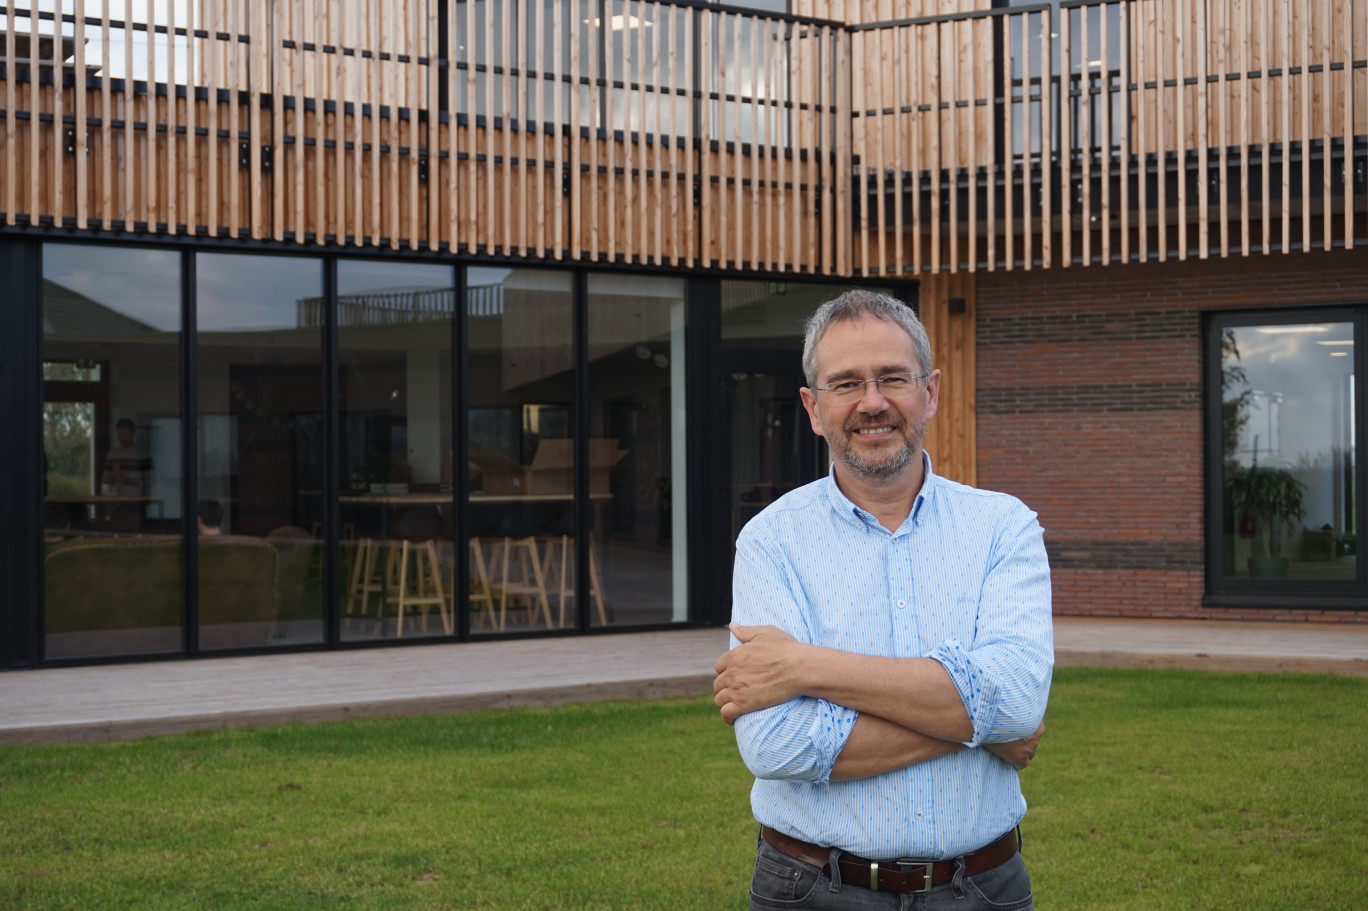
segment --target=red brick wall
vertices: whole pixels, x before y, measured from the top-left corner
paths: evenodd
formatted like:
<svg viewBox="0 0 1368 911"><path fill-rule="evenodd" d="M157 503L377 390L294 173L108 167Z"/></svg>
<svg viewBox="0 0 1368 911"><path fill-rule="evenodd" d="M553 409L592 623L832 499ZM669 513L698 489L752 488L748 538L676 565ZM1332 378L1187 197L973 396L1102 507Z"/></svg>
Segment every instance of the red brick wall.
<svg viewBox="0 0 1368 911"><path fill-rule="evenodd" d="M1368 250L1138 265L979 273L977 291L978 485L1015 493L1039 513L1051 554L1056 614L1368 622L1368 611L1204 606L1202 367L1201 314L1208 310L1368 302Z"/></svg>

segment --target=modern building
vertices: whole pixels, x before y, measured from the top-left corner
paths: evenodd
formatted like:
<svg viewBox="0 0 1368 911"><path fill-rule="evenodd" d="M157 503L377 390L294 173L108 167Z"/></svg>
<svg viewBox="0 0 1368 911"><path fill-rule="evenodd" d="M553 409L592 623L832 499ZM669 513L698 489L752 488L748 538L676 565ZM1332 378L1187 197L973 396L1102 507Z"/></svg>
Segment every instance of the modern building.
<svg viewBox="0 0 1368 911"><path fill-rule="evenodd" d="M0 667L721 624L729 616L731 545L739 526L776 496L826 469L798 399L800 322L821 301L850 286L883 287L919 309L945 374L942 408L926 441L938 473L1022 496L1045 524L1059 613L1368 621L1368 565L1355 543L1365 487L1355 436L1365 408L1356 386L1368 300L1368 0L1054 0L1026 5L894 0L728 4L618 0L166 0L10 0L0 3L0 397L0 577Z"/></svg>

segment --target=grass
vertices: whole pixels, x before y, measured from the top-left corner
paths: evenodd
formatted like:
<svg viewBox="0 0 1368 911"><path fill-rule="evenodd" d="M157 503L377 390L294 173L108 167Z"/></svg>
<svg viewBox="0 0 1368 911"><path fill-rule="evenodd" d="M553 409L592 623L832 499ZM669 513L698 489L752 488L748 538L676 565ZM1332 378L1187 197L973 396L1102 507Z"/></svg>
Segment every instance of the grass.
<svg viewBox="0 0 1368 911"><path fill-rule="evenodd" d="M707 698L576 706L210 733L109 744L13 747L0 751L0 907L11 909L705 909L744 909L754 835L747 797L750 779ZM1061 669L1056 675L1045 742L1022 782L1032 809L1025 826L1026 850L1041 909L1368 908L1362 856L1368 841L1368 745L1363 728L1368 680L1309 676Z"/></svg>

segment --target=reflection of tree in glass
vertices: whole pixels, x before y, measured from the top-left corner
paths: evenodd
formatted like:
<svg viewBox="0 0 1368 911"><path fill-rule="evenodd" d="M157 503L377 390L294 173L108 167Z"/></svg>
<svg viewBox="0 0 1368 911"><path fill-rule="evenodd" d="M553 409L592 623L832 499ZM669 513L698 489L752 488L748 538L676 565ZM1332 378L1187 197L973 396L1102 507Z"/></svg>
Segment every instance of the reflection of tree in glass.
<svg viewBox="0 0 1368 911"><path fill-rule="evenodd" d="M86 402L47 402L44 406L44 443L48 472L48 494L54 496L80 496L92 493L94 410L93 404ZM44 380L82 381L90 379L89 370L74 363L44 363Z"/></svg>
<svg viewBox="0 0 1368 911"><path fill-rule="evenodd" d="M1222 384L1222 446L1225 466L1228 472L1237 467L1237 451L1242 434L1250 418L1248 411L1252 391L1249 387L1246 370L1240 365L1240 355L1234 329L1224 329L1221 338Z"/></svg>

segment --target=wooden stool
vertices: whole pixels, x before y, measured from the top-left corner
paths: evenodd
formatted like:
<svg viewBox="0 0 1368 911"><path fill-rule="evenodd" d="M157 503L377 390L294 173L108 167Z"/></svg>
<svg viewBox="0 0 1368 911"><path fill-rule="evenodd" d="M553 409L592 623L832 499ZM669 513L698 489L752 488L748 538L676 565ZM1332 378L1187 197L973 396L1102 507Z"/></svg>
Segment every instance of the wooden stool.
<svg viewBox="0 0 1368 911"><path fill-rule="evenodd" d="M548 628L551 628L551 613L542 564L538 551L536 537L517 538L505 537L503 542L500 584L500 605L499 630L506 629L506 609L509 596L536 596L535 604L531 609L535 614L535 608L539 607ZM516 575L510 579L510 571L515 558L518 564Z"/></svg>
<svg viewBox="0 0 1368 911"><path fill-rule="evenodd" d="M469 606L472 613L472 626L476 616L474 612L477 604L482 604L485 608L478 616L487 619L491 629L496 625L493 615L494 600L491 582L484 554L482 538L473 537L468 541L471 561L471 574L470 591L468 596Z"/></svg>
<svg viewBox="0 0 1368 911"><path fill-rule="evenodd" d="M403 637L406 608L414 607L421 609L423 632L427 631L430 606L437 605L445 634L451 635L454 629L452 617L442 584L440 564L436 542L432 540L413 542L403 540L397 554L394 548L390 548L387 569L389 591L386 601L396 606L397 618L396 637Z"/></svg>
<svg viewBox="0 0 1368 911"><path fill-rule="evenodd" d="M383 594L385 587L385 580L376 573L377 558L380 550L378 542L370 538L357 539L350 575L350 583L345 611L348 620L357 615L363 620L369 613L369 601L372 594L379 596L376 605L377 633L383 622Z"/></svg>
<svg viewBox="0 0 1368 911"><path fill-rule="evenodd" d="M567 602L575 596L573 573L575 562L567 557L574 540L568 535L561 535L560 541L559 586L558 592L559 608L559 625L564 627ZM588 555L589 567L590 595L596 608L600 624L607 626L606 611L595 553L591 544ZM548 541L546 553L546 564L549 569L555 540Z"/></svg>

